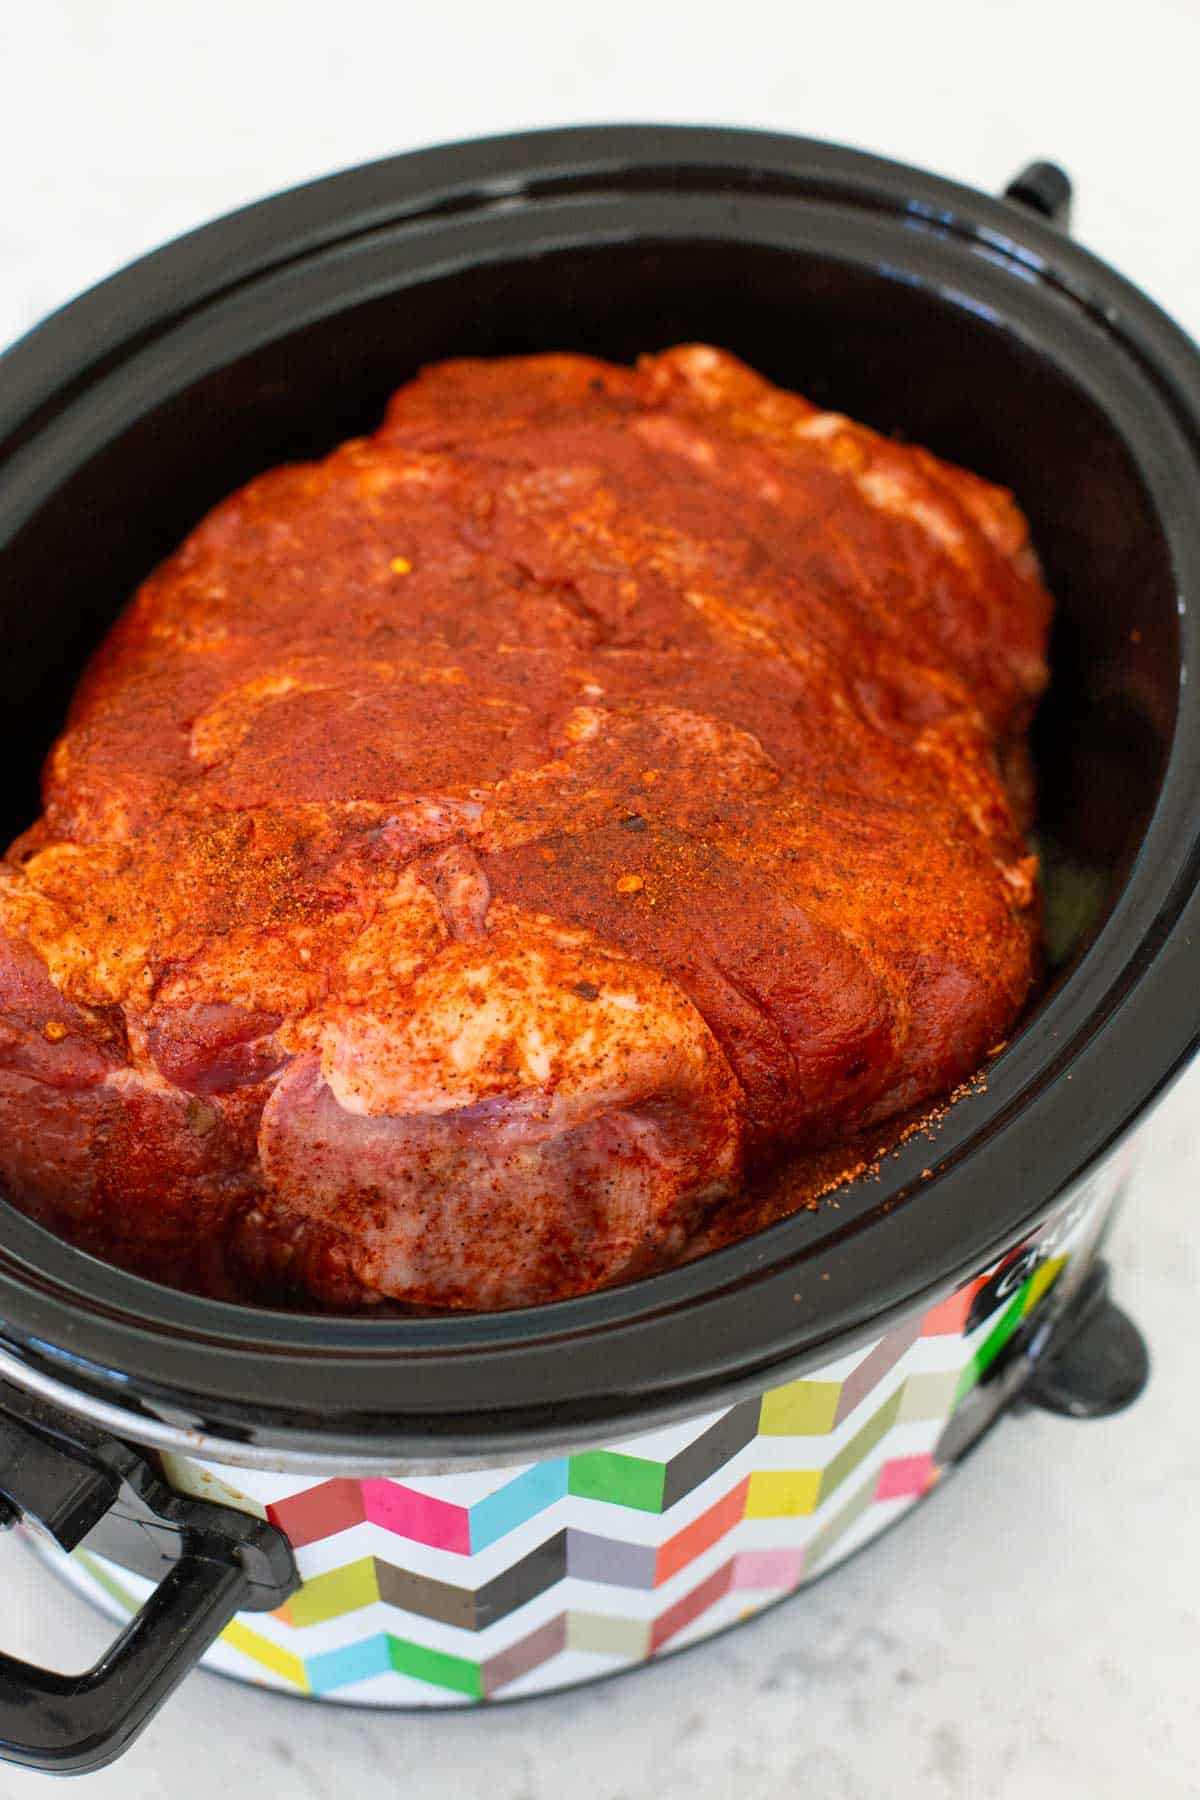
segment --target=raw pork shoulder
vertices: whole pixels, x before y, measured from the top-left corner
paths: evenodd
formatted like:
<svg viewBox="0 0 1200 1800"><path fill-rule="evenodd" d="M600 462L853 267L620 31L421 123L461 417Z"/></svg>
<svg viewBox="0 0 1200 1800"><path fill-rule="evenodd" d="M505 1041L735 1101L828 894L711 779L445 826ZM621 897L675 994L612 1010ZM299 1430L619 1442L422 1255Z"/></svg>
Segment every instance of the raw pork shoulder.
<svg viewBox="0 0 1200 1800"><path fill-rule="evenodd" d="M91 664L45 772L43 818L10 850L0 884L0 1178L21 1206L86 1249L171 1284L251 1298L492 1308L576 1294L665 1264L711 1221L747 1169L788 1149L828 1146L952 1089L1008 1031L1032 985L1038 935L1037 866L1023 841L1024 735L1042 686L1049 607L1021 516L1006 492L773 387L726 354L696 346L647 357L633 370L569 355L436 366L394 397L381 430L315 464L269 472L219 506L143 587Z"/></svg>

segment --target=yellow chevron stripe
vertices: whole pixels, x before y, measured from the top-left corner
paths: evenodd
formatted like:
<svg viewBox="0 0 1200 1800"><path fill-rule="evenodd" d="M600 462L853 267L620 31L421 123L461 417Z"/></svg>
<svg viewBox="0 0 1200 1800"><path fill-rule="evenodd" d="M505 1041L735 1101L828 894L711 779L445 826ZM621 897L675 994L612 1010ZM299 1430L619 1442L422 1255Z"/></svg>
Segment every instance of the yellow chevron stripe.
<svg viewBox="0 0 1200 1800"><path fill-rule="evenodd" d="M821 1470L797 1470L789 1471L755 1470L750 1477L744 1516L748 1518L765 1518L806 1515L814 1511L820 1499Z"/></svg>
<svg viewBox="0 0 1200 1800"><path fill-rule="evenodd" d="M281 1613L286 1623L294 1627L314 1625L378 1601L380 1597L374 1557L368 1556L325 1573L310 1577L290 1598Z"/></svg>
<svg viewBox="0 0 1200 1800"><path fill-rule="evenodd" d="M300 1657L281 1648L265 1637L249 1629L239 1621L234 1620L221 1635L221 1640L246 1657L291 1683L303 1692L311 1691L304 1662Z"/></svg>
<svg viewBox="0 0 1200 1800"><path fill-rule="evenodd" d="M764 1394L760 1410L759 1433L766 1436L807 1436L828 1434L833 1428L843 1383L799 1379Z"/></svg>
<svg viewBox="0 0 1200 1800"><path fill-rule="evenodd" d="M1065 1255L1049 1259L1039 1267L1029 1281L1022 1310L1023 1316L1027 1316L1039 1302L1061 1273L1067 1261Z"/></svg>

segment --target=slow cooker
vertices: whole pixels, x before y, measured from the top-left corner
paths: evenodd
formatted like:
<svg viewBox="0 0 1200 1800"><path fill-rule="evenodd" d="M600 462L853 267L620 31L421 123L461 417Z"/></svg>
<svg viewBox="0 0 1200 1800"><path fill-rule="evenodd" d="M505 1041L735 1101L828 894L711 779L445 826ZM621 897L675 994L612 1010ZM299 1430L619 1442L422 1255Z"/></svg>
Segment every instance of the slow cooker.
<svg viewBox="0 0 1200 1800"><path fill-rule="evenodd" d="M1036 750L1052 909L1070 868L1076 916L1036 1007L975 1089L858 1183L744 1241L649 1279L558 1304L475 1317L341 1318L237 1307L164 1290L60 1243L0 1200L0 1513L29 1533L48 1565L125 1623L95 1669L69 1677L0 1657L0 1757L58 1772L96 1769L121 1751L196 1662L292 1693L386 1707L492 1702L625 1670L731 1624L829 1570L928 1495L992 1422L1019 1402L1090 1417L1129 1402L1147 1377L1142 1339L1107 1295L1103 1237L1128 1175L1130 1133L1195 1047L1200 966L1200 698L1193 679L1200 586L1200 353L1148 299L1065 235L1069 183L1052 164L1031 165L997 200L876 157L789 137L716 129L617 127L552 131L423 151L332 177L234 214L144 259L49 319L0 360L0 663L9 837L36 813L36 774L84 659L141 578L212 503L255 473L373 427L388 393L422 364L445 356L579 348L617 359L691 338L722 344L780 382L1012 486L1029 517L1060 611Z"/></svg>

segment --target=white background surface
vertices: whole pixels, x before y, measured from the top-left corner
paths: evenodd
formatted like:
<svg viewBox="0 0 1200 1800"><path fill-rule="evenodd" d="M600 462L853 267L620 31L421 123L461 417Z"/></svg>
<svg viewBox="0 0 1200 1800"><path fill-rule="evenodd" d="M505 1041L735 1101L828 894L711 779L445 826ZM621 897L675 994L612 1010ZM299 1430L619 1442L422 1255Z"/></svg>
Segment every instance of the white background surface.
<svg viewBox="0 0 1200 1800"><path fill-rule="evenodd" d="M1150 1393L1129 1415L1086 1427L1035 1416L1009 1421L935 1502L829 1582L732 1636L604 1687L483 1715L375 1716L290 1702L194 1676L130 1755L88 1790L133 1800L364 1793L519 1800L755 1797L1022 1800L1200 1795L1200 1534L1200 1408L1196 1404L1200 1293L1200 1074L1177 1089L1145 1134L1141 1173L1114 1248L1121 1297L1148 1330L1157 1362ZM854 142L994 190L1033 154L1061 159L1077 180L1076 234L1140 282L1200 335L1200 4L1195 0L889 0L887 4L557 0L445 0L419 8L398 0L244 0L239 6L144 0L0 0L0 342L141 251L239 203L330 169L423 143L540 124L638 118L761 125ZM50 1587L11 1540L0 1539L0 1646L68 1667L89 1662L108 1632L75 1598ZM0 1800L32 1800L43 1778L0 1770Z"/></svg>

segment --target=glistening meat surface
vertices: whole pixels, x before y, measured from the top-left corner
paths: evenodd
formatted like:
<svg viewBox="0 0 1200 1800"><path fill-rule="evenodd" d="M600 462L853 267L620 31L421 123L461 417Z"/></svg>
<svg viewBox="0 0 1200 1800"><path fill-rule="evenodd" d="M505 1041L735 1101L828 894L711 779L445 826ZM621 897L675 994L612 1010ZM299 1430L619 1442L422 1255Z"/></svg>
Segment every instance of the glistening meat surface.
<svg viewBox="0 0 1200 1800"><path fill-rule="evenodd" d="M45 773L43 818L11 848L0 882L0 1178L20 1205L85 1248L170 1283L249 1298L493 1308L569 1295L664 1265L717 1221L747 1172L787 1153L824 1150L949 1091L1009 1032L1035 977L1039 923L1036 864L1022 837L1030 788L1024 738L1043 684L1050 607L1021 516L1005 491L775 388L729 356L699 345L647 357L633 370L570 355L438 365L394 396L381 430L313 464L272 471L220 505L142 588L88 669Z"/></svg>

